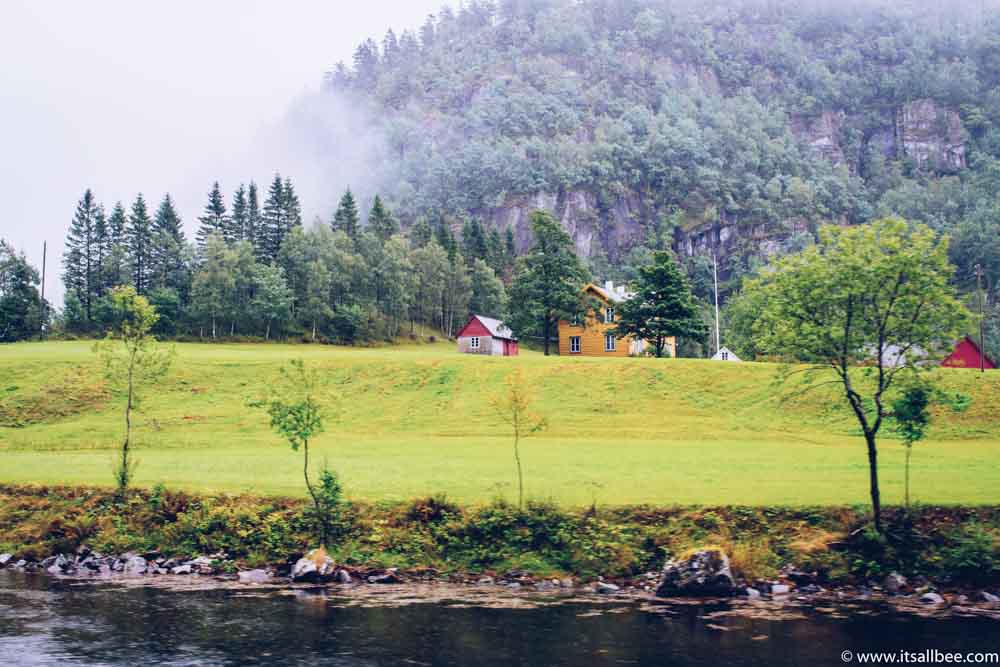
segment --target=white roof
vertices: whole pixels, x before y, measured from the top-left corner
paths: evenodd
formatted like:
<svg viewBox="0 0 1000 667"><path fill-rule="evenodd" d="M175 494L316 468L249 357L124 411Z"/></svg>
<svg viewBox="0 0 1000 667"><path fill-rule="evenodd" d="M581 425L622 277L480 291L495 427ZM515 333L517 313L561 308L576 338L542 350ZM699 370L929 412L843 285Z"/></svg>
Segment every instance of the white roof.
<svg viewBox="0 0 1000 667"><path fill-rule="evenodd" d="M512 330L497 319L479 315L472 315L477 319L489 330L490 334L494 337L515 340Z"/></svg>
<svg viewBox="0 0 1000 667"><path fill-rule="evenodd" d="M736 354L735 354L730 350L726 347L722 346L712 358L712 360L716 360L731 361L737 362L741 361ZM723 356L725 352L725 359Z"/></svg>

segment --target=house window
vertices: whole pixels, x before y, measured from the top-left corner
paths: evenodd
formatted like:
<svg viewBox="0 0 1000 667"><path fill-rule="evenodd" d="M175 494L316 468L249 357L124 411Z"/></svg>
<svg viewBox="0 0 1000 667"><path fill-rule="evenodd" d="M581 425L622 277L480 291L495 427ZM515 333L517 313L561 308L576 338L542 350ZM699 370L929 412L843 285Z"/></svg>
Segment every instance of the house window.
<svg viewBox="0 0 1000 667"><path fill-rule="evenodd" d="M570 344L570 353L580 353L581 349L581 336L571 336L569 340Z"/></svg>
<svg viewBox="0 0 1000 667"><path fill-rule="evenodd" d="M729 360L728 359L728 352L726 351L722 351L721 354L721 359L725 361Z"/></svg>
<svg viewBox="0 0 1000 667"><path fill-rule="evenodd" d="M606 307L604 315L605 315L604 319L605 323L613 323L615 316L615 309L611 307Z"/></svg>
<svg viewBox="0 0 1000 667"><path fill-rule="evenodd" d="M616 340L614 336L608 333L605 337L605 352L612 352L616 350Z"/></svg>
<svg viewBox="0 0 1000 667"><path fill-rule="evenodd" d="M470 340L470 349L479 349L480 345L480 339L477 335L477 337L471 337Z"/></svg>
<svg viewBox="0 0 1000 667"><path fill-rule="evenodd" d="M571 322L571 326L578 327L581 323L579 314L574 314L572 317Z"/></svg>

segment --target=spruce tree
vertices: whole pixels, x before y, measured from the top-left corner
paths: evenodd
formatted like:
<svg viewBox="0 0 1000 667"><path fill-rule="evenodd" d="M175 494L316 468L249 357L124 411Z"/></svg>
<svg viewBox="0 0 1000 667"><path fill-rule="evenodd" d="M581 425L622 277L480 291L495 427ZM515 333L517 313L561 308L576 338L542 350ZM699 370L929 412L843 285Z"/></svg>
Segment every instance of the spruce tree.
<svg viewBox="0 0 1000 667"><path fill-rule="evenodd" d="M698 303L692 293L686 276L668 251L656 251L653 256L652 263L640 268L633 295L617 306L617 317L618 323L613 333L618 337L632 336L651 343L656 357L665 356L667 340L672 337L702 338L707 330L701 317Z"/></svg>
<svg viewBox="0 0 1000 667"><path fill-rule="evenodd" d="M254 181L251 181L248 188L247 195L247 201L246 224L244 232L244 240L248 241L254 249L255 256L260 260L262 257L263 250L261 242L261 228L262 224L259 198L257 186Z"/></svg>
<svg viewBox="0 0 1000 667"><path fill-rule="evenodd" d="M350 190L351 189L347 189L340 201L331 225L334 231L342 231L348 235L352 239L357 240L359 229L359 216L355 200Z"/></svg>
<svg viewBox="0 0 1000 667"><path fill-rule="evenodd" d="M293 227L302 227L302 222L301 207L299 199L294 189L291 179L286 177L283 189L283 204L285 220L285 233L289 233Z"/></svg>
<svg viewBox="0 0 1000 667"><path fill-rule="evenodd" d="M82 306L86 327L92 322L92 306L100 291L97 283L98 267L96 260L98 253L95 228L99 207L92 190L88 188L78 203L67 236L63 262L63 281L67 291L73 293Z"/></svg>
<svg viewBox="0 0 1000 667"><path fill-rule="evenodd" d="M248 218L248 207L246 187L241 183L239 187L234 194L232 200L232 213L230 218L229 231L229 236L236 242L247 240Z"/></svg>
<svg viewBox="0 0 1000 667"><path fill-rule="evenodd" d="M442 215L438 222L435 231L435 239L440 246L448 253L449 260L453 260L458 251L457 242L450 226Z"/></svg>
<svg viewBox="0 0 1000 667"><path fill-rule="evenodd" d="M280 175L276 173L269 188L267 197L264 203L261 229L259 233L263 250L262 258L269 263L274 263L277 259L283 239L287 230L285 217L286 205L284 186Z"/></svg>
<svg viewBox="0 0 1000 667"><path fill-rule="evenodd" d="M230 235L229 221L226 215L226 209L218 180L215 181L209 194L203 215L199 217L200 226L196 234L196 238L199 250L203 250L208 237L214 234L218 234L230 244L233 240Z"/></svg>
<svg viewBox="0 0 1000 667"><path fill-rule="evenodd" d="M129 282L128 259L127 219L126 209L119 200L115 205L107 221L108 235L103 289L106 291Z"/></svg>
<svg viewBox="0 0 1000 667"><path fill-rule="evenodd" d="M103 205L98 205L94 222L95 265L94 274L94 283L95 293L97 297L103 296L105 289L105 275L110 237L107 218Z"/></svg>
<svg viewBox="0 0 1000 667"><path fill-rule="evenodd" d="M132 281L137 293L144 294L149 290L151 278L153 244L152 222L143 196L140 192L131 208L126 233L129 262L132 274Z"/></svg>
<svg viewBox="0 0 1000 667"><path fill-rule="evenodd" d="M557 326L560 319L569 320L585 314L588 305L581 290L589 278L575 251L571 237L548 212L539 210L532 213L531 220L534 242L528 253L520 260L510 293L511 328L522 337L531 336L542 338L545 355L549 354L551 341L557 340Z"/></svg>
<svg viewBox="0 0 1000 667"><path fill-rule="evenodd" d="M376 194L374 200L373 205L368 218L368 225L371 230L383 243L399 231L398 225L391 213L384 205L380 197Z"/></svg>
<svg viewBox="0 0 1000 667"><path fill-rule="evenodd" d="M187 272L184 259L184 250L186 243L181 220L170 195L166 194L158 207L153 223L153 233L154 249L151 253L153 270L151 272L151 288L162 287L175 290L180 296L186 292Z"/></svg>

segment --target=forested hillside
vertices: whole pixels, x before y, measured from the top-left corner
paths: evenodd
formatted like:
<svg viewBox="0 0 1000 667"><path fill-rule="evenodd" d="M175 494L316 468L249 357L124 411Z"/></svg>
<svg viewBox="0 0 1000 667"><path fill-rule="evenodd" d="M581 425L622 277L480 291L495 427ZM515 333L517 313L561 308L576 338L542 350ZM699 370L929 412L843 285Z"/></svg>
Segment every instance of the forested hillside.
<svg viewBox="0 0 1000 667"><path fill-rule="evenodd" d="M713 248L722 255L724 276L733 280L759 263L762 256L801 246L821 222L856 223L895 213L954 234L953 256L965 288L971 285L973 264L983 262L990 287L1000 272L1000 210L996 195L1000 181L1000 19L987 3L828 2L789 3L766 0L471 0L456 10L445 7L420 29L363 41L350 65L338 64L327 73L328 91L377 105L371 121L383 127L386 144L375 165L378 187L407 226L421 217L450 219L457 229L464 217L477 216L490 227L513 227L521 250L529 242L528 212L539 205L555 212L597 274L625 278L645 246L671 245L691 258L696 287Z"/></svg>

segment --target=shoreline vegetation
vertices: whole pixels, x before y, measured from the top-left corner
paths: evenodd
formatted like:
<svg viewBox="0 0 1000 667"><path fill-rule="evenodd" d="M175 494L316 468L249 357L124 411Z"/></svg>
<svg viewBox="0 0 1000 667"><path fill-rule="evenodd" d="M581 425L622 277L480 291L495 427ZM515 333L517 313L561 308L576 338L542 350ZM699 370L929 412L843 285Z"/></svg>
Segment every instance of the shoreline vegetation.
<svg viewBox="0 0 1000 667"><path fill-rule="evenodd" d="M651 592L664 565L702 549L719 549L728 555L738 595L883 591L935 604L965 600L992 603L1000 585L1000 506L962 507L919 506L906 513L901 507L886 507L884 535L874 533L864 507L594 507L573 509L528 500L523 511L506 501L460 506L441 495L395 503L344 502L329 520L331 535L326 552L338 568L329 581L383 583L442 581L532 588L581 587L596 593ZM312 542L307 499L193 494L163 488L130 489L123 498L110 489L0 484L0 565L28 571L86 575L143 574L192 574L237 575L250 582L288 576L295 562L308 552Z"/></svg>

